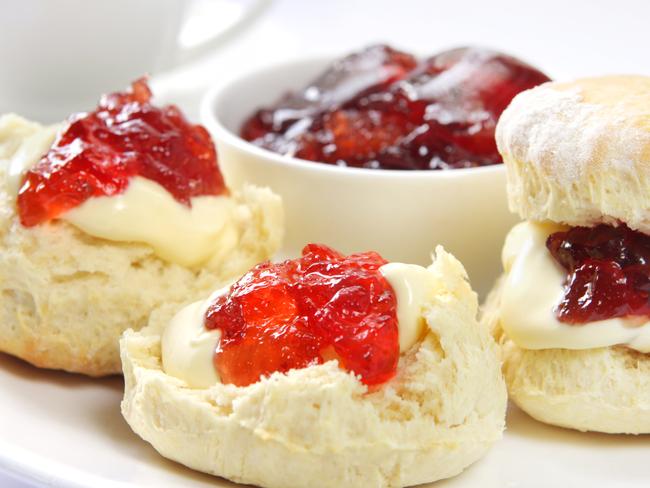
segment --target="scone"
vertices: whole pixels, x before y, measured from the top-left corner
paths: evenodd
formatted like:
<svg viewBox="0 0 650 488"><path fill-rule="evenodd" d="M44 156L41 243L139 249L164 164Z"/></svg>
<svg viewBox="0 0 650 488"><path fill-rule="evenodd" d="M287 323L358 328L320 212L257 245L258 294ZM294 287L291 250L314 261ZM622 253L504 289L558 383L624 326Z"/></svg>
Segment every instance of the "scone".
<svg viewBox="0 0 650 488"><path fill-rule="evenodd" d="M492 328L502 347L504 371L511 399L528 414L543 422L584 431L615 433L650 433L650 226L650 78L639 76L613 76L580 80L570 83L548 83L518 95L499 121L496 132L497 143L506 165L510 208L527 221L516 225L507 237L503 251L504 274L486 302L483 319Z"/></svg>
<svg viewBox="0 0 650 488"><path fill-rule="evenodd" d="M233 285L217 291L207 300L180 309L165 307L153 313L150 324L140 331L127 330L120 342L126 389L121 411L131 428L164 456L189 467L238 482L276 488L309 487L397 487L414 485L454 476L485 454L489 447L503 435L507 395L494 340L477 322L477 297L468 284L464 267L440 247L430 268L386 262L374 252L343 256L325 246L310 244L304 250L301 258L282 263L258 265Z"/></svg>
<svg viewBox="0 0 650 488"><path fill-rule="evenodd" d="M177 108L170 106L159 108L152 104L146 82L139 80L128 93L116 93L104 97L95 111L70 117L68 122L47 128L12 114L0 116L0 350L21 358L37 366L97 376L121 372L118 338L126 328L139 329L145 325L152 310L166 303L181 303L207 296L215 285L236 277L252 265L271 256L279 247L283 229L281 200L268 189L249 187L230 195L221 177L212 141L203 127L189 124Z"/></svg>

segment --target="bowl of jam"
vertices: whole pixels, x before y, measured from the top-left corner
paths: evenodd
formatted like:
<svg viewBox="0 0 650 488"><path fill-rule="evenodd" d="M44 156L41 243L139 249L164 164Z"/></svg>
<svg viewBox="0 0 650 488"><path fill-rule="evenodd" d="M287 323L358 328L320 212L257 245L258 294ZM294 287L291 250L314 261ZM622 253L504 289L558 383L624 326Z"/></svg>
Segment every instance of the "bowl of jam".
<svg viewBox="0 0 650 488"><path fill-rule="evenodd" d="M484 48L460 47L423 58L384 45L374 45L342 57L297 60L256 70L212 89L202 102L202 121L215 137L225 178L234 189L248 182L269 186L283 197L286 215L286 252L296 252L307 242L328 242L348 253L370 248L379 250L388 260L428 264L434 245L441 243L465 263L474 286L480 291L487 290L499 269L499 253L505 234L517 219L507 209L504 172L494 139L494 129L501 113L516 94L550 80L543 72L512 56Z"/></svg>

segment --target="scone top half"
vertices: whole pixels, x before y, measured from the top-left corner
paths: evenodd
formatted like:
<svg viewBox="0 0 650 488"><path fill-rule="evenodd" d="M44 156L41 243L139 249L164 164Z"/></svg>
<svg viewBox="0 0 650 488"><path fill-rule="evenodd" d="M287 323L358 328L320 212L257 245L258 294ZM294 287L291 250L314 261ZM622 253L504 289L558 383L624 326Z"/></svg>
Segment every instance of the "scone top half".
<svg viewBox="0 0 650 488"><path fill-rule="evenodd" d="M149 326L139 332L127 331L120 342L125 376L125 394L121 411L134 431L153 445L163 455L193 468L240 482L267 487L367 487L408 486L453 476L476 460L501 436L504 425L506 397L494 340L476 321L477 301L460 262L440 248L430 268L386 262L376 253L343 256L321 245L308 245L299 259L257 266L230 287L218 290L207 300L181 308L167 307L154 313Z"/></svg>
<svg viewBox="0 0 650 488"><path fill-rule="evenodd" d="M650 234L650 76L607 76L564 83L552 82L519 94L501 116L496 129L496 142L507 169L509 206L524 219L536 221L550 221L576 226L623 222L631 228Z"/></svg>
<svg viewBox="0 0 650 488"><path fill-rule="evenodd" d="M650 432L650 301L650 78L641 76L609 76L564 83L547 83L517 96L503 114L496 129L497 144L506 166L509 207L525 220L508 234L503 251L504 274L486 305L485 320L490 322L503 345L506 376L512 398L525 410L543 421L573 428L609 432Z"/></svg>

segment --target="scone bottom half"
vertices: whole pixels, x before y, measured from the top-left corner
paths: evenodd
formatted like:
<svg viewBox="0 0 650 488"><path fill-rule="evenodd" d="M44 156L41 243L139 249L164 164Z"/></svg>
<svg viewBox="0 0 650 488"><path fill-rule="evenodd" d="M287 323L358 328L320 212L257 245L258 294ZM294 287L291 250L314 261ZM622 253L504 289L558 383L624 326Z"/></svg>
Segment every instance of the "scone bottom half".
<svg viewBox="0 0 650 488"><path fill-rule="evenodd" d="M44 368L59 369L94 376L120 373L119 337L126 328L139 329L147 323L151 311L167 303L183 303L205 297L216 284L226 283L256 263L269 258L280 247L283 231L282 200L267 189L248 186L237 192L229 192L219 171L214 144L202 126L190 124L176 106L155 106L145 80L137 80L127 92L104 95L95 111L73 115L64 123L46 127L13 114L0 115L0 275L2 283L0 309L0 350Z"/></svg>
<svg viewBox="0 0 650 488"><path fill-rule="evenodd" d="M148 326L139 331L127 330L120 341L126 388L121 411L132 429L164 456L199 471L262 487L387 487L410 486L453 476L480 458L502 436L507 398L495 344L488 331L477 323L478 298L469 286L463 266L440 247L429 268L386 262L376 252L345 256L323 245L307 245L299 259L258 265L232 286L215 292L207 302L183 307L165 306L153 312ZM184 333L178 321L193 322ZM403 330L402 321L415 324L415 329ZM263 373L251 379L248 369ZM362 361L370 351L373 360ZM276 372L265 369L271 363ZM212 367L212 375L202 373ZM184 342L184 352L177 349Z"/></svg>
<svg viewBox="0 0 650 488"><path fill-rule="evenodd" d="M642 434L650 432L650 206L647 195L650 160L650 78L641 76L609 76L564 83L548 83L518 95L505 111L496 129L497 143L507 169L509 206L526 220L513 228L506 239L502 256L504 272L485 303L482 318L500 344L509 396L519 407L542 422L584 431Z"/></svg>

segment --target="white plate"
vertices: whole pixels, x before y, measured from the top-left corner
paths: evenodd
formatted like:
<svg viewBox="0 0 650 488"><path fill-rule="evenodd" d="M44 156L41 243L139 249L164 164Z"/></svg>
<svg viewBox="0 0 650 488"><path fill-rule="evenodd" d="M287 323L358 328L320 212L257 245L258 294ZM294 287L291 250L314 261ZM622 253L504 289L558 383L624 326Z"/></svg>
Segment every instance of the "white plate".
<svg viewBox="0 0 650 488"><path fill-rule="evenodd" d="M0 470L7 471L22 479L57 487L87 488L148 486L155 487L237 487L232 483L197 473L160 457L150 446L132 433L120 414L119 407L122 391L121 378L94 380L75 375L39 370L8 356L0 354ZM508 429L503 440L496 445L485 458L454 479L438 483L435 487L454 488L467 487L498 488L566 486L586 486L593 488L617 486L631 487L647 487L650 479L650 436L619 436L580 433L539 424L513 407L508 415Z"/></svg>

